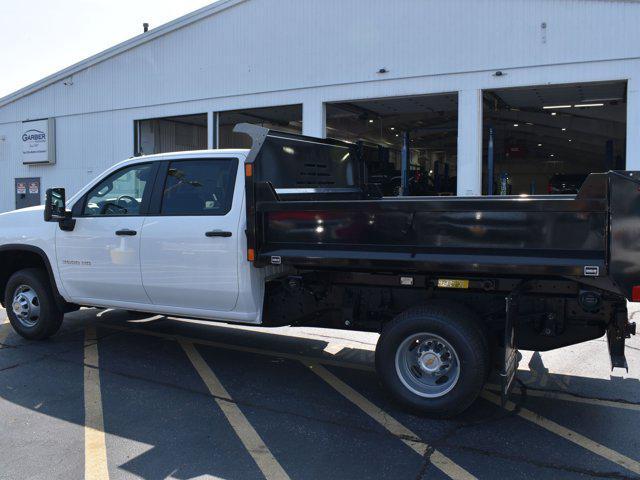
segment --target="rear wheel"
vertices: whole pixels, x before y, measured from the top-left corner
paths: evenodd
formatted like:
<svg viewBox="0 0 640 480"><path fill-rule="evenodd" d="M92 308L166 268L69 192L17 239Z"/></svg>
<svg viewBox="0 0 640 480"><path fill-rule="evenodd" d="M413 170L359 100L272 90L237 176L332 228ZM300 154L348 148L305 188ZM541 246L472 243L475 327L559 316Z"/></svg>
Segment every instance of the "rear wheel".
<svg viewBox="0 0 640 480"><path fill-rule="evenodd" d="M413 308L399 315L384 328L376 349L376 369L383 384L400 403L413 410L434 416L447 417L460 413L469 407L478 396L484 384L489 363L487 342L482 329L478 327L478 320L472 312L451 306L439 304Z"/></svg>
<svg viewBox="0 0 640 480"><path fill-rule="evenodd" d="M35 340L47 339L58 331L62 323L63 313L57 306L48 277L41 269L31 268L19 271L13 274L7 283L5 291L5 302L7 315L15 331L24 338Z"/></svg>

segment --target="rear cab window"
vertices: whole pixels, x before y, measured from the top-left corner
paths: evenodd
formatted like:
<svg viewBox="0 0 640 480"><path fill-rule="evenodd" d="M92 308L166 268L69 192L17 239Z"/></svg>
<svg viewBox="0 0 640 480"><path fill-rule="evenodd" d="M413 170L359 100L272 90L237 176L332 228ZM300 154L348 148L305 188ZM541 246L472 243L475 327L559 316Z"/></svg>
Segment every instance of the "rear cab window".
<svg viewBox="0 0 640 480"><path fill-rule="evenodd" d="M202 215L221 216L225 215L231 210L238 164L238 160L234 158L221 159L213 158L211 159L177 160L169 162L165 183L163 187L160 214L165 215Z"/></svg>

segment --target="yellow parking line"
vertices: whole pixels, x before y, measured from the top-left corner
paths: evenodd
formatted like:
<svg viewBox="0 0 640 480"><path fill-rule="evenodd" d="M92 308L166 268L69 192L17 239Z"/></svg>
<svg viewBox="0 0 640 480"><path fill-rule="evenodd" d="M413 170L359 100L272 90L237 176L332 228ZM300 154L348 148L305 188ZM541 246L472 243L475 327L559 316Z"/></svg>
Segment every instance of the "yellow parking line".
<svg viewBox="0 0 640 480"><path fill-rule="evenodd" d="M328 343L326 347L322 350L325 352L331 355L336 355L343 351L346 347L343 345L332 343Z"/></svg>
<svg viewBox="0 0 640 480"><path fill-rule="evenodd" d="M640 474L640 463L582 435L535 413L525 408L521 408L517 413L521 417L588 450L637 474ZM496 395L485 391L480 395L487 400L501 406L501 399ZM504 408L512 412L516 407L514 403L509 401Z"/></svg>
<svg viewBox="0 0 640 480"><path fill-rule="evenodd" d="M424 456L430 448L420 437L382 410L319 364L310 362L303 362L315 373L346 398L394 435L398 437L418 454ZM477 478L435 449L429 457L433 465L451 478L468 480Z"/></svg>
<svg viewBox="0 0 640 480"><path fill-rule="evenodd" d="M229 350L278 357L298 361L314 361L322 364L338 366L346 368L367 371L376 371L371 365L346 362L334 359L326 358L319 358L280 352L258 348L248 347L223 343L201 339L168 334L145 329L106 324L101 324L101 327L114 330L151 336L176 341L183 341L195 344L200 345Z"/></svg>
<svg viewBox="0 0 640 480"><path fill-rule="evenodd" d="M4 348L4 345L1 345L4 343L11 331L11 326L8 319L3 319L5 320L0 321L0 349Z"/></svg>
<svg viewBox="0 0 640 480"><path fill-rule="evenodd" d="M181 339L179 342L191 361L237 435L264 475L268 479L290 479L287 474L272 454L259 435L251 425L219 380L192 343Z"/></svg>
<svg viewBox="0 0 640 480"><path fill-rule="evenodd" d="M97 339L95 326L88 326L85 331L84 362L84 396L85 418L85 480L101 480L109 478L107 463L106 444L103 415L99 371L99 361Z"/></svg>
<svg viewBox="0 0 640 480"><path fill-rule="evenodd" d="M568 393L538 390L527 388L526 391L526 395L530 397L535 397L561 400L570 402L623 409L636 411L640 411L640 405L638 404L627 403L620 401L598 399L586 398L573 395ZM486 388L490 390L499 392L502 388L498 385L492 384L487 384ZM513 394L522 394L522 390L518 387L513 387Z"/></svg>

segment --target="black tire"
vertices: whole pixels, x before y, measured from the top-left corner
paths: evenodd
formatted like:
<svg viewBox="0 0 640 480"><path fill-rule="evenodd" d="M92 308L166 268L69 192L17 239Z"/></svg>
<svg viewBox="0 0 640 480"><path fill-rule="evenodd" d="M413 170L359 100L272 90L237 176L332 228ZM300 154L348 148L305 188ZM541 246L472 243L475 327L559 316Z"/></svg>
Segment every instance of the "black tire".
<svg viewBox="0 0 640 480"><path fill-rule="evenodd" d="M404 406L414 412L440 418L448 418L459 414L468 408L476 399L484 386L490 361L489 357L488 342L476 316L469 310L458 305L436 304L412 308L399 315L384 327L376 348L376 369L381 382L396 400ZM459 360L459 375L451 390L439 396L429 398L415 393L403 382L396 366L396 355L404 341L414 335L425 333L434 335L443 339L452 346Z"/></svg>
<svg viewBox="0 0 640 480"><path fill-rule="evenodd" d="M443 301L438 304L449 310L456 310L456 317L463 317L473 319L473 325L478 331L479 337L483 344L487 360L485 368L485 381L488 380L493 368L493 357L494 349L491 344L490 337L490 331L487 325L479 319L477 315L468 307L462 304L456 304Z"/></svg>
<svg viewBox="0 0 640 480"><path fill-rule="evenodd" d="M59 308L55 300L48 276L43 270L35 268L29 268L14 273L7 282L4 299L8 318L15 331L24 338L31 340L44 340L55 334L59 329L62 323L64 314ZM16 291L20 286L26 286L34 291L37 299L33 302L39 309L37 317L31 318L27 321L19 319L13 311L13 302Z"/></svg>

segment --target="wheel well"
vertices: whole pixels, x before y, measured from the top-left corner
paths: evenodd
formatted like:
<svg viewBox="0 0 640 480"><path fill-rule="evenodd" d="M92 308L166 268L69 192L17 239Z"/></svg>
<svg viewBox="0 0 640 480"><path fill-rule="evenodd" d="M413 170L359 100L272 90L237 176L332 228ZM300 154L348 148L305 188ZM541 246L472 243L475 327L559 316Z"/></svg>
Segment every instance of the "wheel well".
<svg viewBox="0 0 640 480"><path fill-rule="evenodd" d="M9 279L14 273L20 270L28 268L36 268L40 269L48 276L53 293L60 309L65 312L75 311L80 307L69 303L60 295L47 258L46 259L45 253L35 247L28 248L8 246L8 248L3 248L0 252L0 304L5 307L4 301L6 286Z"/></svg>
<svg viewBox="0 0 640 480"><path fill-rule="evenodd" d="M6 250L0 252L0 264L2 267L0 270L0 302L4 305L5 290L9 278L17 271L27 268L36 268L41 269L48 274L48 270L44 260L41 255L35 252L24 250Z"/></svg>

